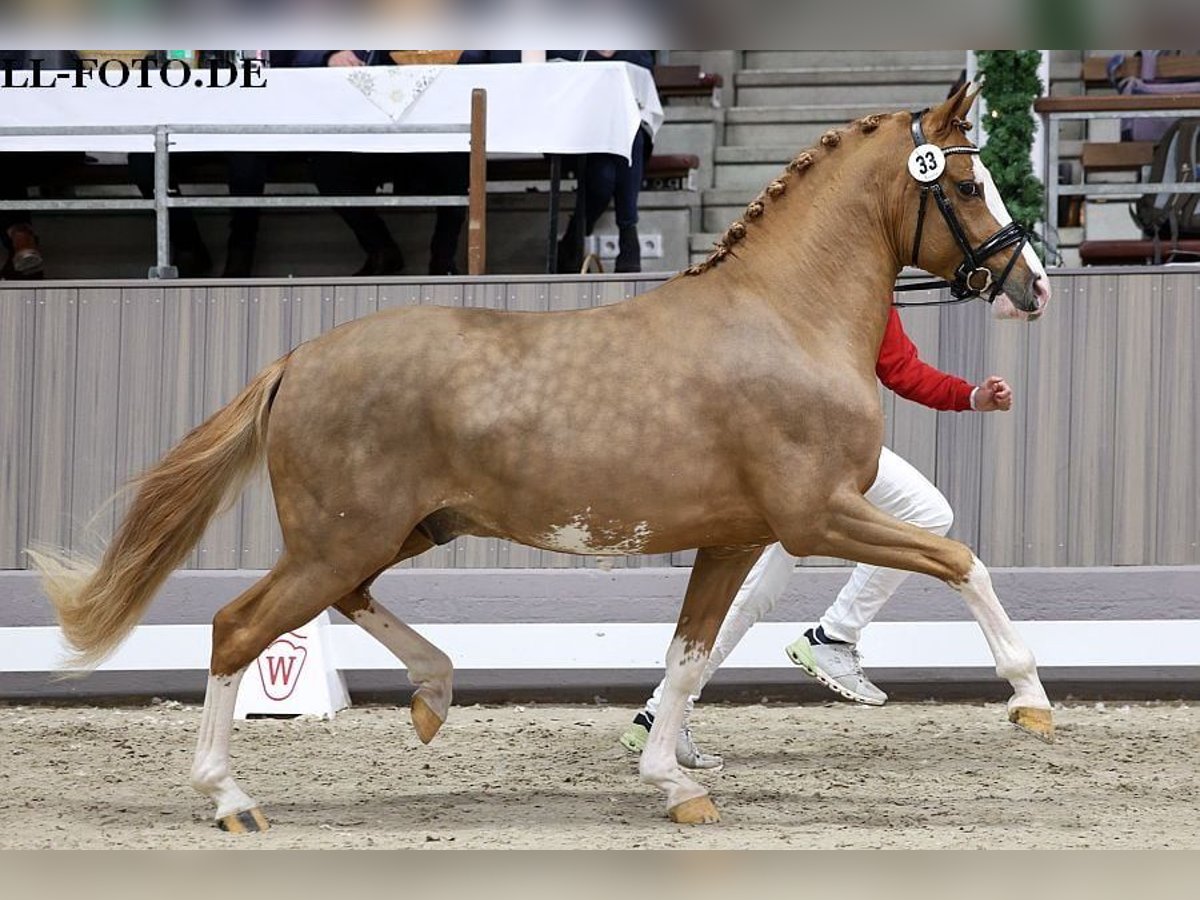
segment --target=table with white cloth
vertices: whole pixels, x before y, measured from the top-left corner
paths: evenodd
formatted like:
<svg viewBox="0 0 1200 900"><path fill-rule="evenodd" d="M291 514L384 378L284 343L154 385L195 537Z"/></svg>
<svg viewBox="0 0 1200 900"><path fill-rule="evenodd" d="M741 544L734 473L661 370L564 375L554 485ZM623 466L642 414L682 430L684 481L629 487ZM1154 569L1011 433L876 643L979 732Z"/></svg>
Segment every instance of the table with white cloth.
<svg viewBox="0 0 1200 900"><path fill-rule="evenodd" d="M489 155L548 155L555 157L600 153L629 157L638 128L655 133L663 121L662 107L650 71L624 62L550 63L447 66L404 66L265 70L263 87L168 87L152 77L149 87L136 86L137 72L124 87L108 87L94 78L74 88L74 73L49 88L0 88L0 151L154 152L154 127L167 126L169 153L211 151L292 152L468 152L470 139L467 133L431 133L427 130L467 123L473 88L487 91L486 147ZM353 133L355 128L385 129L416 127L426 132ZM271 133L274 128L309 127L314 133ZM145 134L104 134L104 130L146 128ZM38 128L56 133L20 134ZM218 128L221 133L193 133ZM266 196L261 205L274 206Z"/></svg>

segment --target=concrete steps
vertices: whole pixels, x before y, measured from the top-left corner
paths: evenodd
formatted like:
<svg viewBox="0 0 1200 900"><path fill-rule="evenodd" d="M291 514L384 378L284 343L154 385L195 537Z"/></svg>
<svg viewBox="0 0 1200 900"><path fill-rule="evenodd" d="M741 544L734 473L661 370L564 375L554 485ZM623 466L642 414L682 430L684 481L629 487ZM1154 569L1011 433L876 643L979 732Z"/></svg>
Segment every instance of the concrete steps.
<svg viewBox="0 0 1200 900"><path fill-rule="evenodd" d="M957 66L960 70L966 66L966 52L953 50L945 51L912 50L906 51L790 51L767 50L763 51L745 51L742 60L742 69L815 68L877 67Z"/></svg>
<svg viewBox="0 0 1200 900"><path fill-rule="evenodd" d="M916 107L926 105L914 97L906 103L900 102L889 106L872 103L796 106L738 107L728 110L726 114L724 140L725 146L743 146L750 147L768 145L794 147L793 154L816 143L822 134L831 128L847 126L856 119L875 113L895 111L909 105Z"/></svg>
<svg viewBox="0 0 1200 900"><path fill-rule="evenodd" d="M966 54L960 51L746 51L725 61L727 98L732 102L712 124L716 129L710 176L702 179L699 209L689 240L689 256L694 261L706 258L715 240L765 186L784 171L787 163L831 128L844 127L866 115L931 106L941 101L966 64ZM696 137L707 122L678 122L679 136ZM694 62L704 63L701 53Z"/></svg>
<svg viewBox="0 0 1200 900"><path fill-rule="evenodd" d="M741 189L747 192L744 202L748 202L759 191L783 172L787 163L806 145L785 145L781 146L727 146L717 147L714 184L715 188Z"/></svg>
<svg viewBox="0 0 1200 900"><path fill-rule="evenodd" d="M742 216L746 206L757 194L761 186L752 189L742 188L706 190L702 194L702 209L700 226L704 234L720 234L736 219Z"/></svg>
<svg viewBox="0 0 1200 900"><path fill-rule="evenodd" d="M879 109L898 108L915 103L924 106L943 99L961 72L961 65L941 66L922 66L890 67L871 66L835 68L800 68L744 70L735 75L736 106L808 106L864 103Z"/></svg>

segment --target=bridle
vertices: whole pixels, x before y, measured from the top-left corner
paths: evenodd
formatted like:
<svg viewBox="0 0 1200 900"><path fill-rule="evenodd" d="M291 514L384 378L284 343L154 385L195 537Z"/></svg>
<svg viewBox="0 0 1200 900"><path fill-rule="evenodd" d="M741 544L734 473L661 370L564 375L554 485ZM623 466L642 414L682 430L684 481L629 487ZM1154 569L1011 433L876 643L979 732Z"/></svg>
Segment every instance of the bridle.
<svg viewBox="0 0 1200 900"><path fill-rule="evenodd" d="M1007 280L1030 237L1029 233L1014 221L1004 226L977 247L973 247L940 183L940 171L936 179L922 183L911 261L914 267L919 267L918 259L929 197L932 195L952 236L963 255L963 260L955 271L953 281L926 282L897 286L896 291L928 289L932 287L949 287L955 303L983 297L991 304L1002 292ZM926 109L911 112L911 131L915 148L932 148L944 156L957 155L979 155L979 148L972 146L935 147L926 140L921 121ZM1014 248L1000 278L994 281L990 270L983 264L987 259L1010 247ZM895 306L929 305L896 303Z"/></svg>

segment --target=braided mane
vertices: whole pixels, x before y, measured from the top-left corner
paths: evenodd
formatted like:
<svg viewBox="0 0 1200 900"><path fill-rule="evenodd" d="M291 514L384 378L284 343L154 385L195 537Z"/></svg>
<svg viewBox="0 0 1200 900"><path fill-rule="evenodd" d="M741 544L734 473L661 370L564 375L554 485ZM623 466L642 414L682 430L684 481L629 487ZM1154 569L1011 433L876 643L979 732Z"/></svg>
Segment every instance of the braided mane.
<svg viewBox="0 0 1200 900"><path fill-rule="evenodd" d="M737 257L732 248L749 234L750 228L759 222L765 214L769 203L778 199L785 193L791 180L803 176L816 162L821 151L832 151L841 145L844 132L833 128L821 136L819 146L804 150L788 163L783 173L769 184L745 209L741 218L734 221L716 243L708 258L687 268L681 274L685 276L697 276L713 268L729 256ZM882 115L869 115L854 123L862 134L869 134L875 131L883 119Z"/></svg>

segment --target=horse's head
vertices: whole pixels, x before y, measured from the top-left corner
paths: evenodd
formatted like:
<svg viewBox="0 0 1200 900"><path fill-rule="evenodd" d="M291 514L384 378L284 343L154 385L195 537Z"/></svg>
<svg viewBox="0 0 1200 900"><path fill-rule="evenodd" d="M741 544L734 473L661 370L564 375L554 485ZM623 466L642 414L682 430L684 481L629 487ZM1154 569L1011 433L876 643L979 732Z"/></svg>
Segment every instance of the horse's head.
<svg viewBox="0 0 1200 900"><path fill-rule="evenodd" d="M901 232L908 238L900 245L911 248L907 261L951 282L955 296L980 295L992 302L997 317L1034 319L1041 315L1051 295L1047 273L1029 243L1027 233L1013 222L976 148L965 138L965 118L979 90L974 84L965 84L939 107L912 116L908 163L901 203Z"/></svg>

